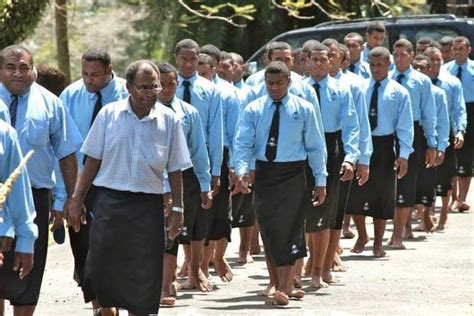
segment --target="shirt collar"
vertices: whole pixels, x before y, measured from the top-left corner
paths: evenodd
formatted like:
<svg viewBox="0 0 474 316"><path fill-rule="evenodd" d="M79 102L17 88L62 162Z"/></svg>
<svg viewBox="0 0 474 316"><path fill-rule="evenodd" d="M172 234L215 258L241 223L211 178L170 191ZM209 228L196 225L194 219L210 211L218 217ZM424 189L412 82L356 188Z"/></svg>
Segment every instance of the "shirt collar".
<svg viewBox="0 0 474 316"><path fill-rule="evenodd" d="M279 101L281 102L284 107L285 105L288 101L289 97L289 92L287 92L287 94ZM270 106L272 106L275 101L271 98L270 94L268 94L268 99L267 104Z"/></svg>
<svg viewBox="0 0 474 316"><path fill-rule="evenodd" d="M149 114L143 118L139 119L133 110L130 101L130 95L126 100L126 102L123 102L121 106L119 108L119 112L127 112L136 118L141 121L156 119L158 115L158 111L156 109L156 104L152 107Z"/></svg>
<svg viewBox="0 0 474 316"><path fill-rule="evenodd" d="M10 100L13 100L13 94L2 84L0 84L0 93L4 95L8 95L10 98ZM22 99L28 96L31 90L32 86L36 84L34 81L23 93L18 95L19 99Z"/></svg>
<svg viewBox="0 0 474 316"><path fill-rule="evenodd" d="M234 84L235 87L239 88L239 89L243 87L243 81L241 78L241 80L235 83Z"/></svg>
<svg viewBox="0 0 474 316"><path fill-rule="evenodd" d="M397 71L399 70L395 68L394 75L394 77L399 76L397 75L402 74L406 77L404 78L408 78L413 70L412 66L410 65L408 69L403 72Z"/></svg>
<svg viewBox="0 0 474 316"><path fill-rule="evenodd" d="M103 88L101 88L98 92L100 92L102 96L102 98L106 95L112 90L114 89L116 81L115 79L116 77L114 72L112 72L112 77ZM89 93L89 100L91 100L92 101L97 99L97 91L96 93L87 92Z"/></svg>
<svg viewBox="0 0 474 316"><path fill-rule="evenodd" d="M194 81L198 79L198 76L196 71L191 77L187 78L185 78L179 74L178 75L178 87L183 86L183 82L186 80L190 81L192 85L194 82Z"/></svg>
<svg viewBox="0 0 474 316"><path fill-rule="evenodd" d="M380 81L380 85L381 87L385 88L388 82L388 75L387 77ZM372 89L375 84L375 81L373 77L370 77L369 91L371 89Z"/></svg>

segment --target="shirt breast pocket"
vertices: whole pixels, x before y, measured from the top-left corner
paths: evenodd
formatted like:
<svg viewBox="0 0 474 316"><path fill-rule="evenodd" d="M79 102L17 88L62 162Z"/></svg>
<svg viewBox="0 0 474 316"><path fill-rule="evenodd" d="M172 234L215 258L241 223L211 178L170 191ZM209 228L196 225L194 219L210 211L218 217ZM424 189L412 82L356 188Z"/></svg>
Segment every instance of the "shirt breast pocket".
<svg viewBox="0 0 474 316"><path fill-rule="evenodd" d="M43 146L49 143L49 126L48 122L40 121L35 119L31 119L26 122L26 137L29 144L35 146Z"/></svg>
<svg viewBox="0 0 474 316"><path fill-rule="evenodd" d="M168 161L169 149L167 146L163 146L158 144L152 144L143 147L143 150L146 162L155 172L162 173L166 166Z"/></svg>
<svg viewBox="0 0 474 316"><path fill-rule="evenodd" d="M304 126L304 122L303 118L299 117L296 118L294 117L284 122L287 123L280 127L280 134L283 134L282 133L287 136L290 141L297 141L301 139L301 137L303 130Z"/></svg>

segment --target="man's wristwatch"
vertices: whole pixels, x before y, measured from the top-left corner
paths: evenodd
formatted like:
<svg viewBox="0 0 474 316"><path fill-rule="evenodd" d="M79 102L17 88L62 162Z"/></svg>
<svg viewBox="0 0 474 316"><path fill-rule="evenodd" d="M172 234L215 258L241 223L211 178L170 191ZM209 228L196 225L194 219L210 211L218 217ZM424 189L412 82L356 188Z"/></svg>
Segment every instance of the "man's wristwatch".
<svg viewBox="0 0 474 316"><path fill-rule="evenodd" d="M172 209L173 212L182 213L184 213L184 209L183 207L173 206Z"/></svg>

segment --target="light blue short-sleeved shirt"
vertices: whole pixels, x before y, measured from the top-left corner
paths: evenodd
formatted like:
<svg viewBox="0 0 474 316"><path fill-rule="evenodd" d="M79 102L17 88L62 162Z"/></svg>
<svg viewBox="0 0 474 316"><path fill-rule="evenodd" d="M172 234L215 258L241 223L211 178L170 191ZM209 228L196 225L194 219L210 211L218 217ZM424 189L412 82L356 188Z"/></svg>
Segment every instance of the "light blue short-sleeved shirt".
<svg viewBox="0 0 474 316"><path fill-rule="evenodd" d="M16 252L29 253L33 253L35 240L38 234L37 226L33 222L36 215L30 184L28 176L28 172L25 168L20 176L16 179L4 204L0 206L0 236L4 236L16 238ZM0 121L0 182L4 183L15 169L20 163L23 157L17 136L15 130L5 122Z"/></svg>
<svg viewBox="0 0 474 316"><path fill-rule="evenodd" d="M181 100L176 98L173 98L170 105L175 112L180 122L185 137L193 167L194 172L199 180L202 193L203 192L209 192L211 188L211 181L209 157L204 134L200 117L198 112L195 108Z"/></svg>
<svg viewBox="0 0 474 316"><path fill-rule="evenodd" d="M448 107L448 111L450 119L451 126L454 136L461 131L465 132L467 127L467 120L466 105L464 99L463 93L463 89L461 83L457 77L453 76L448 72L446 70L442 70L439 74L437 80L436 85L444 90L447 96Z"/></svg>
<svg viewBox="0 0 474 316"><path fill-rule="evenodd" d="M437 150L444 152L449 145L449 141L450 127L448 111L447 99L445 91L437 86L433 86L432 90L435 100L437 111L437 122L436 127L438 140L437 138L438 145Z"/></svg>
<svg viewBox="0 0 474 316"><path fill-rule="evenodd" d="M465 102L474 102L474 61L468 58L463 65L458 65L454 60L444 65L444 69L445 69L452 75L457 76L458 68L462 68L461 84L462 84Z"/></svg>
<svg viewBox="0 0 474 316"><path fill-rule="evenodd" d="M315 178L316 186L325 186L327 174L326 166L327 154L323 127L318 124L313 105L295 95L287 94L281 101L280 114L279 135L275 162L282 162L301 161L307 158ZM242 175L248 173L254 160L267 161L265 154L272 119L276 108L270 96L266 95L249 104L243 111L239 119L234 144L237 175Z"/></svg>
<svg viewBox="0 0 474 316"><path fill-rule="evenodd" d="M354 164L358 161L360 153L358 149L360 128L352 96L349 89L346 85L340 84L338 80L327 75L322 80L317 83L320 85L320 103L322 119L325 133L331 133L341 131L345 155L344 161L348 161ZM312 86L316 84L315 78L308 77L303 80L308 86Z"/></svg>
<svg viewBox="0 0 474 316"><path fill-rule="evenodd" d="M407 159L413 151L414 127L409 94L407 90L395 81L385 77L381 82L378 93L377 112L377 127L371 131L373 136L383 136L395 134L399 141L400 147L400 157ZM365 95L367 110L369 112L371 98L374 88L375 80L372 78L364 80L363 90L366 91ZM361 154L360 163L365 165L369 165L370 157Z"/></svg>
<svg viewBox="0 0 474 316"><path fill-rule="evenodd" d="M55 185L54 168L57 159L61 159L78 151L79 150L83 140L72 118L60 99L52 93L34 82L31 86L23 95L19 96L15 128L19 136L20 145L24 154L33 149L35 153L28 163L28 173L32 187L52 189ZM0 98L8 107L12 101L12 94L2 85L0 85ZM0 108L0 118L9 122L9 112L5 105L1 103Z"/></svg>
<svg viewBox="0 0 474 316"><path fill-rule="evenodd" d="M359 138L359 150L360 154L366 157L370 158L372 154L373 150L372 138L365 97L365 92L362 88L364 81L361 77L350 72L345 73L341 71L339 71L334 78L338 80L341 84L345 84L349 87L353 99L357 114L360 129Z"/></svg>
<svg viewBox="0 0 474 316"><path fill-rule="evenodd" d="M211 172L212 176L220 176L221 167L223 159L224 137L223 112L223 108L219 92L212 82L200 76L196 73L189 78L185 78L178 74L178 85L176 93L176 97L183 100L184 87L183 84L184 80L190 80L191 105L199 111L209 151L211 167Z"/></svg>

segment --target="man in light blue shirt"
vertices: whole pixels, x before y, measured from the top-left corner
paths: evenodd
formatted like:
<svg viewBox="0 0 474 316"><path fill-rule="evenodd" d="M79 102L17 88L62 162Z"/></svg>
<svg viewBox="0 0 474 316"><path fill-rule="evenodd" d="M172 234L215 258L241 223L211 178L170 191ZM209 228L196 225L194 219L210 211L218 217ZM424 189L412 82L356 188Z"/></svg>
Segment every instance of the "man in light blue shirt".
<svg viewBox="0 0 474 316"><path fill-rule="evenodd" d="M365 97L369 115L369 120L372 132L373 154L369 157L362 155L359 160L360 164L370 165L370 178L363 186L353 185L351 191L347 209L347 213L352 215L358 231L358 238L351 252L361 253L369 240L365 227L365 217L370 216L374 218L374 243L373 254L377 257L384 257L386 254L382 247L383 236L385 231L386 219L393 219L395 204L395 176L394 163L397 168L398 179L403 178L407 172L409 155L413 152L412 144L413 140L413 121L409 94L407 90L396 82L388 77L388 73L390 62L390 56L388 50L383 47L378 47L371 50L370 57L371 79L366 79L362 88L366 91ZM400 147L397 160L394 151L395 138L396 138Z"/></svg>
<svg viewBox="0 0 474 316"><path fill-rule="evenodd" d="M335 57L340 62L339 56L334 56L329 47L320 43L312 45L309 62L310 77L303 79L303 83L313 87L317 94L322 116L328 159L327 165L328 177L326 199L323 205L314 208L310 201L311 189L314 185L309 171L307 175L309 179L307 186L306 209L306 231L312 240L310 249L313 260L312 287L319 288L323 286L323 279L330 283L329 275L323 276L323 264L326 258L327 248L330 241L330 228L335 220L338 206L340 180L345 181L352 180L355 165L360 155L358 147L360 130L354 104L349 88L345 85L340 85L338 81L328 74ZM322 249L322 255L316 254L317 249ZM333 43L337 46L337 41L331 39L331 44ZM329 41L324 41L329 45Z"/></svg>
<svg viewBox="0 0 474 316"><path fill-rule="evenodd" d="M456 175L456 149L462 148L464 144L464 136L467 124L466 111L461 82L457 78L441 68L443 64L443 58L442 53L438 48L430 47L423 52L430 58L431 63L431 67L429 71L429 75L434 85L443 89L447 96L447 102L450 125L450 144L445 153L444 163L437 167L437 177L436 194L442 198L442 202L441 215L439 220L437 229L442 230L446 222L449 206L449 197L451 196L453 187L452 184Z"/></svg>
<svg viewBox="0 0 474 316"><path fill-rule="evenodd" d="M33 267L33 260L34 244L38 234L37 227L33 220L36 215L27 170L23 169L21 173L13 184L5 202L0 204L0 269L12 269L17 276L21 278L26 277ZM17 167L20 163L23 157L17 136L15 130L5 122L0 121L0 183L4 183ZM20 265L12 267L8 266L3 267L3 259L10 256L16 257ZM17 238L14 253L10 252L11 245L13 238ZM2 282L0 285L0 292L3 292L3 288L6 284ZM4 310L4 306L0 306L0 315ZM7 262L13 262L13 260L4 260Z"/></svg>
<svg viewBox="0 0 474 316"><path fill-rule="evenodd" d="M220 183L221 185L218 194L214 196L213 205L209 214L209 222L208 233L204 255L201 261L201 268L206 275L208 275L209 263L214 255L215 267L216 273L226 282L232 281L232 274L231 269L225 258L225 251L230 240L232 228L231 221L232 213L230 200L229 181L229 157L233 133L232 126L234 126L240 111L240 103L236 93L236 89L231 82L231 78L232 66L228 63L233 63L229 54L221 52L219 48L211 44L201 46L198 68L198 74L212 81L218 93L222 105L224 142L223 161L221 168ZM218 73L221 66L221 57L227 59L226 66L230 66L226 72L222 73L224 76L221 78Z"/></svg>
<svg viewBox="0 0 474 316"><path fill-rule="evenodd" d="M296 261L306 255L306 248L304 235L305 199L305 160L308 159L315 181L315 185L312 198L314 205L324 203L327 172L326 171L326 151L323 135L323 126L318 125L314 105L287 92L290 81L290 71L283 62L276 61L269 64L265 71L265 78L268 94L250 103L243 111L239 119L234 145L235 149L236 171L242 191L248 192L250 184L254 183L254 204L265 248L267 264L270 276L270 287L275 287L275 291L271 304L287 305L290 297L302 298L305 293L300 290L293 290L293 275L292 270Z"/></svg>
<svg viewBox="0 0 474 316"><path fill-rule="evenodd" d="M274 61L281 61L285 63L288 67L291 70L293 66L294 61L294 57L292 55L292 48L288 43L284 42L277 41L269 44L267 48L266 57L269 62ZM254 87L259 86L264 83L265 79L264 74L264 69L248 77L246 82L249 86ZM291 77L295 81L299 81L303 77L295 72L291 71Z"/></svg>
<svg viewBox="0 0 474 316"><path fill-rule="evenodd" d="M459 183L459 190L457 207L459 211L465 211L471 208L466 202L472 175L472 164L474 148L474 137L473 133L474 117L474 89L472 88L474 84L474 61L468 58L472 49L468 38L461 36L454 39L453 44L453 48L454 60L446 64L445 69L460 80L463 88L463 93L466 105L467 119L467 124L464 137L464 144L462 148L458 149L457 156Z"/></svg>
<svg viewBox="0 0 474 316"><path fill-rule="evenodd" d="M82 136L85 139L94 120L101 108L107 104L126 98L128 95L125 84L125 80L117 76L113 71L113 67L110 55L105 48L91 47L81 56L81 70L82 78L69 85L61 94L60 97L72 117ZM84 286L84 267L89 247L89 230L91 222L94 217L93 212L93 204L95 200L95 194L96 190L93 186L89 191L86 200L86 207L88 214L88 221L83 224L80 231L76 232L69 226L69 232L70 242L75 261L75 276L83 293L84 301L87 303L92 302L93 308L98 308L94 293L91 289ZM54 189L56 196L63 196L65 191L64 184L60 177ZM80 172L82 170L85 160L83 153L78 152L76 156ZM61 209L64 202L61 198L56 198L53 205L54 210ZM56 172L60 175L60 168L56 165Z"/></svg>
<svg viewBox="0 0 474 316"><path fill-rule="evenodd" d="M208 281L199 279L200 269L200 262L204 248L204 242L207 235L209 212L212 202L210 165L208 153L200 117L198 112L194 107L175 97L178 76L177 71L172 65L166 63L158 65L162 90L158 96L158 100L165 106L173 110L179 118L185 137L193 167L182 171L183 177L183 202L185 210L184 217L183 231L180 236L179 240L183 245L189 278L185 287L208 291L213 287ZM173 285L177 263L178 241L172 241L172 246L167 245L164 260L163 283L162 288L161 303L165 305L174 305L176 299L172 295L170 289ZM165 200L171 198L170 193L164 195ZM165 192L170 192L170 188L166 188Z"/></svg>
<svg viewBox="0 0 474 316"><path fill-rule="evenodd" d="M375 21L369 23L367 27L365 35L367 40L363 45L362 57L362 61L369 63L369 58L370 52L373 48L378 47L382 47L384 43L386 30L384 23L379 21ZM391 63L389 67L390 71L394 69L394 60L392 55L390 55L390 59Z"/></svg>
<svg viewBox="0 0 474 316"><path fill-rule="evenodd" d="M370 77L370 72L369 65L366 61L362 60L362 56L361 55L363 47L363 39L361 35L355 32L351 32L344 37L344 44L348 47L350 54L350 60L348 68L349 71L364 78Z"/></svg>
<svg viewBox="0 0 474 316"><path fill-rule="evenodd" d="M198 75L197 69L199 50L199 45L194 41L190 39L184 39L176 44L175 49L175 57L178 70L178 85L176 97L190 104L197 109L200 115L209 152L210 158L212 180L211 181L211 188L214 194L218 193L220 182L219 183L223 153L224 142L223 133L223 117L221 101L217 90L211 82Z"/></svg>
<svg viewBox="0 0 474 316"><path fill-rule="evenodd" d="M408 40L400 39L393 45L393 51L396 67L396 69L390 73L391 79L396 81L409 91L414 123L414 141L413 145L414 151L410 156L407 175L397 183L397 197L396 201L397 205L394 220L394 230L389 244L396 249L405 249L403 242L404 227L407 227L405 234L406 239L412 237L410 215L416 201L418 172L420 168L434 168L436 159L437 137L436 128L437 114L435 102L431 90L431 81L429 77L413 69L411 65L414 56L413 45ZM424 190L428 190L435 185L429 181L423 181L419 184L424 186Z"/></svg>
<svg viewBox="0 0 474 316"><path fill-rule="evenodd" d="M436 179L436 175L441 165L445 163L445 159L449 143L450 125L448 111L448 103L445 91L433 84L432 91L435 101L437 112L437 122L436 126L437 134L437 152L435 164L436 172L434 168L419 168L418 177L416 203L425 209L423 209L423 223L421 227L428 232L434 231L434 224L431 215L431 209L434 205L436 194L435 195ZM431 75L431 59L425 55L418 55L412 60L412 65L414 69L428 76ZM431 187L420 183L429 183ZM441 217L445 217L443 213Z"/></svg>
<svg viewBox="0 0 474 316"><path fill-rule="evenodd" d="M74 122L59 98L34 82L33 61L33 56L27 49L19 45L13 45L3 49L0 55L0 76L2 84L0 86L0 98L8 107L0 103L0 119L9 122L19 133L19 139L23 154L32 149L36 151L28 163L28 173L33 190L33 194L37 215L34 222L38 225L38 238L35 244L34 267L31 273L24 279L9 283L9 288L4 291L2 297L10 300L18 312L33 313L39 297L48 246L48 228L51 206L51 190L55 184L53 173L54 165L58 159L66 186L67 196L64 208L69 204L77 177L77 165L75 153L79 149L82 142L82 138ZM54 231L61 224L62 214L57 212L52 212L51 216L55 219ZM14 289L19 287L26 288L20 298ZM4 282L3 272L0 270L0 283Z"/></svg>

